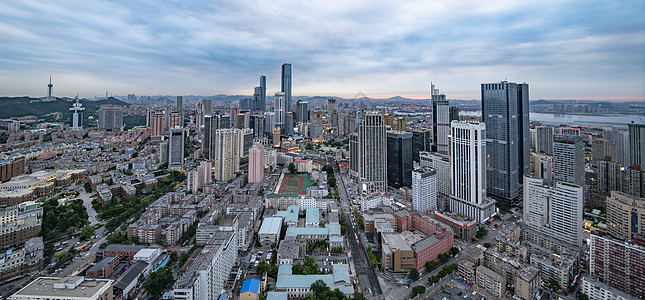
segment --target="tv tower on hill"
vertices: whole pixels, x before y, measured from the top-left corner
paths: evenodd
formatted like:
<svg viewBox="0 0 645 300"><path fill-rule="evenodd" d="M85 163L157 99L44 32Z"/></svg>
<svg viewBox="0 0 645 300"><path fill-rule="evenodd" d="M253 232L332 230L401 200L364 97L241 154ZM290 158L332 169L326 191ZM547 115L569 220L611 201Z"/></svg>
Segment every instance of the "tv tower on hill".
<svg viewBox="0 0 645 300"><path fill-rule="evenodd" d="M47 101L52 101L54 100L52 96L52 90L53 86L51 78L51 73L50 75L50 80L48 86L48 94Z"/></svg>

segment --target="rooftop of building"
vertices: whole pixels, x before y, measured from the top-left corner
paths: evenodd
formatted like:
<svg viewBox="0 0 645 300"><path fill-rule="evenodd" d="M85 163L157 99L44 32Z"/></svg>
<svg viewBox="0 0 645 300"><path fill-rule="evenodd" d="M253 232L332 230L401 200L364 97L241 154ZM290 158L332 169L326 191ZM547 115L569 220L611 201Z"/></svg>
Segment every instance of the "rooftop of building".
<svg viewBox="0 0 645 300"><path fill-rule="evenodd" d="M109 244L105 249L105 250L116 251L125 251L138 252L142 249L146 247L142 245L135 245L115 244Z"/></svg>
<svg viewBox="0 0 645 300"><path fill-rule="evenodd" d="M272 291L267 293L266 300L287 300L288 298L288 293L286 292L278 292Z"/></svg>
<svg viewBox="0 0 645 300"><path fill-rule="evenodd" d="M311 224L318 224L320 221L320 216L319 209L317 208L308 208L306 211L306 223Z"/></svg>
<svg viewBox="0 0 645 300"><path fill-rule="evenodd" d="M279 234L281 226L282 226L282 218L278 217L269 217L264 219L258 233L259 234Z"/></svg>
<svg viewBox="0 0 645 300"><path fill-rule="evenodd" d="M261 281L257 279L252 278L244 281L240 290L240 294L247 292L258 294L259 292Z"/></svg>
<svg viewBox="0 0 645 300"><path fill-rule="evenodd" d="M139 275L143 272L148 265L148 263L142 261L138 261L128 267L116 280L113 285L115 287L122 290L126 289L129 284L138 279Z"/></svg>
<svg viewBox="0 0 645 300"><path fill-rule="evenodd" d="M439 237L437 233L434 233L413 244L412 247L417 253L422 251L434 245L440 241L449 237L451 233L445 234L440 234L441 238Z"/></svg>
<svg viewBox="0 0 645 300"><path fill-rule="evenodd" d="M105 279L89 279L79 276L72 276L68 277L40 277L27 285L14 294L14 296L32 296L45 298L50 297L76 299L89 299L104 292L112 286L113 280Z"/></svg>
<svg viewBox="0 0 645 300"><path fill-rule="evenodd" d="M112 262L118 259L116 256L106 256L93 266L89 269L88 268L87 272L95 272L103 269L110 265Z"/></svg>
<svg viewBox="0 0 645 300"><path fill-rule="evenodd" d="M275 216L284 218L284 221L288 223L292 222L297 223L298 221L299 207L296 205L291 205L284 211L278 211L275 215Z"/></svg>
<svg viewBox="0 0 645 300"><path fill-rule="evenodd" d="M481 265L476 268L477 275L478 274L483 274L491 278L497 282L504 282L505 285L505 280L503 276L494 272L494 271L488 268L483 265Z"/></svg>
<svg viewBox="0 0 645 300"><path fill-rule="evenodd" d="M388 245L389 247L392 251L412 251L412 248L410 246L403 237L402 234L394 233L387 233L381 235L383 240L383 243Z"/></svg>
<svg viewBox="0 0 645 300"><path fill-rule="evenodd" d="M276 284L276 289L297 288L310 288L312 284L318 280L323 280L332 290L337 288L346 295L355 293L351 283L349 273L349 268L347 264L333 264L333 274L315 275L293 275L292 272L293 267L289 264L284 264L279 266Z"/></svg>

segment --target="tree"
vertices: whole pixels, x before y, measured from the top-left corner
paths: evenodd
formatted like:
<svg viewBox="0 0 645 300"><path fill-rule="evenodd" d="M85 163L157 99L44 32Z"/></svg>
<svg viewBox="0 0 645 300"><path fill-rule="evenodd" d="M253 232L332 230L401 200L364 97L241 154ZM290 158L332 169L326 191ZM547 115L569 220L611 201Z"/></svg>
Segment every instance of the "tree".
<svg viewBox="0 0 645 300"><path fill-rule="evenodd" d="M357 292L359 291L355 292L354 292L353 296L354 300L365 300L365 298L362 292Z"/></svg>
<svg viewBox="0 0 645 300"><path fill-rule="evenodd" d="M432 284L439 282L440 278L436 276L432 276L428 278L429 283Z"/></svg>
<svg viewBox="0 0 645 300"><path fill-rule="evenodd" d="M428 271L432 270L438 266L438 262L436 260L434 261L430 261L426 262L425 266L427 271Z"/></svg>
<svg viewBox="0 0 645 300"><path fill-rule="evenodd" d="M151 273L147 280L143 284L143 289L154 299L159 299L164 289L169 288L173 284L174 280L172 273L169 267L164 267L152 273Z"/></svg>
<svg viewBox="0 0 645 300"><path fill-rule="evenodd" d="M91 193L92 191L91 186L88 180L87 183L86 181L84 185L84 189L87 193Z"/></svg>
<svg viewBox="0 0 645 300"><path fill-rule="evenodd" d="M410 278L416 281L417 280L419 279L420 275L419 271L415 269L412 269L410 272Z"/></svg>
<svg viewBox="0 0 645 300"><path fill-rule="evenodd" d="M85 225L81 230L79 237L84 240L89 239L95 234L95 228L89 225Z"/></svg>
<svg viewBox="0 0 645 300"><path fill-rule="evenodd" d="M424 294L426 290L426 287L422 285L418 285L420 286L415 286L412 290L415 296L419 294Z"/></svg>
<svg viewBox="0 0 645 300"><path fill-rule="evenodd" d="M578 300L589 300L589 299L588 295L584 294L585 293L580 293L578 297Z"/></svg>
<svg viewBox="0 0 645 300"><path fill-rule="evenodd" d="M489 242L483 244L483 246L487 248L490 248L492 246L491 243L487 243Z"/></svg>
<svg viewBox="0 0 645 300"><path fill-rule="evenodd" d="M552 289L556 291L556 292L560 290L561 287L560 286L559 282L556 280L554 279L549 282L549 283Z"/></svg>
<svg viewBox="0 0 645 300"><path fill-rule="evenodd" d="M294 163L290 163L288 166L288 169L291 174L295 174L296 172L296 167Z"/></svg>
<svg viewBox="0 0 645 300"><path fill-rule="evenodd" d="M316 297L317 298L319 298L321 294L328 290L328 286L326 284L323 280L317 280L316 282L312 283L310 288Z"/></svg>

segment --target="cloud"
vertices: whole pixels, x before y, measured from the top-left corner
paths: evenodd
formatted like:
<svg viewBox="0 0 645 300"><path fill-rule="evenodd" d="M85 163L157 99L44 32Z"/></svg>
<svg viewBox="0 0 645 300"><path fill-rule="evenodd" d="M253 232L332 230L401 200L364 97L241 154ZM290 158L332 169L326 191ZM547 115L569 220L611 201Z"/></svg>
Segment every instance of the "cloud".
<svg viewBox="0 0 645 300"><path fill-rule="evenodd" d="M479 97L479 83L506 79L530 83L532 98L645 98L645 17L642 13L645 4L639 0L621 1L462 1L327 1L138 1L27 1L0 2L0 90L7 95L43 95L49 72L54 74L55 92L59 95L99 96L108 88L115 94L251 94L260 74L267 75L269 92L279 90L280 64L290 62L293 66L294 94L354 96L360 90L368 95L399 95L426 98L430 79L451 98L471 99Z"/></svg>

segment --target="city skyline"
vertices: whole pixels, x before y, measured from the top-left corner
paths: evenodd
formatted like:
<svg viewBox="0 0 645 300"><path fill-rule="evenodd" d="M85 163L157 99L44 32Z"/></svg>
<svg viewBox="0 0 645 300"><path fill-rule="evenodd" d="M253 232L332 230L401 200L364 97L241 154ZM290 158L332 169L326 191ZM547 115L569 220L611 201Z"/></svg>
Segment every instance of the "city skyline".
<svg viewBox="0 0 645 300"><path fill-rule="evenodd" d="M289 63L293 65L293 95L333 95L350 98L361 92L369 97L382 98L398 95L411 98L429 98L429 81L439 82L449 99L479 99L479 83L503 81L531 82L533 99L618 99L627 100L644 99L645 18L639 0L628 3L567 1L561 2L428 3L424 2L402 4L393 1L371 5L365 2L342 2L295 4L276 2L255 4L239 2L159 4L91 2L84 3L68 2L45 3L27 1L0 4L2 20L0 80L3 84L2 96L45 96L47 77L53 73L54 95L89 97L102 94L106 89L115 95L140 94L202 95L225 94L251 95L260 75L267 75L267 93L272 94L280 89L280 64Z"/></svg>

